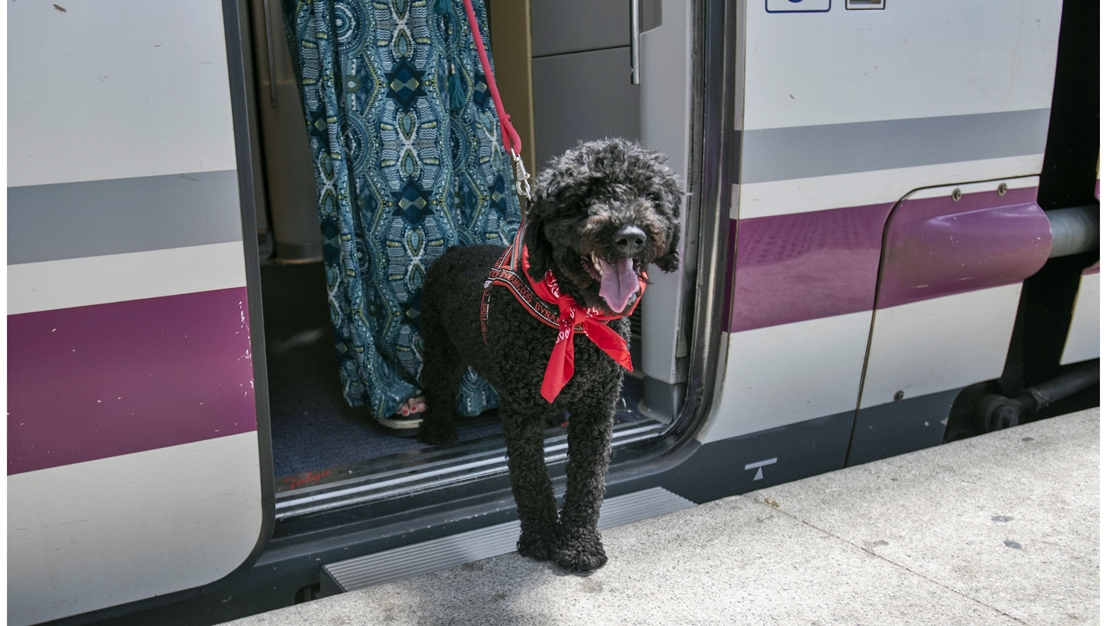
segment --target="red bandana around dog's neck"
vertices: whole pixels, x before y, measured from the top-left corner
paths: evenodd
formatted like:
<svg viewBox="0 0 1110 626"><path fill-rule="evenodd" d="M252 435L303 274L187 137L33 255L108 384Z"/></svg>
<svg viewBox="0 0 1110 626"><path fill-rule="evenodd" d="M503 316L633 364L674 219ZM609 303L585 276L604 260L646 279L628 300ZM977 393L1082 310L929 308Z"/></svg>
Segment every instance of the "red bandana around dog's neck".
<svg viewBox="0 0 1110 626"><path fill-rule="evenodd" d="M607 354L628 371L632 370L631 358L625 340L605 323L625 316L621 315L604 315L598 309L581 307L571 296L561 293L553 273L548 269L542 281L534 281L528 271L527 248L524 249L522 261L523 272L533 290L543 301L559 306L559 332L545 372L540 394L549 402L553 402L574 373L573 333L581 332ZM629 311L629 316L641 298L646 286L646 279L640 275L640 292L633 307Z"/></svg>
<svg viewBox="0 0 1110 626"><path fill-rule="evenodd" d="M638 277L640 289L635 301L625 315L606 315L597 309L582 307L571 296L562 293L552 272L548 269L542 281L535 281L528 272L528 252L523 243L523 226L515 240L491 271L485 286L486 291L492 285L500 285L509 288L519 302L535 317L559 332L546 369L540 393L550 404L574 375L573 334L583 334L628 371L632 370L631 358L625 340L606 323L632 314L642 297L647 285L647 275L641 272ZM483 297L482 318L483 334L488 311L488 301ZM549 306L540 308L541 303L533 301L532 294ZM525 291L522 274L529 289Z"/></svg>

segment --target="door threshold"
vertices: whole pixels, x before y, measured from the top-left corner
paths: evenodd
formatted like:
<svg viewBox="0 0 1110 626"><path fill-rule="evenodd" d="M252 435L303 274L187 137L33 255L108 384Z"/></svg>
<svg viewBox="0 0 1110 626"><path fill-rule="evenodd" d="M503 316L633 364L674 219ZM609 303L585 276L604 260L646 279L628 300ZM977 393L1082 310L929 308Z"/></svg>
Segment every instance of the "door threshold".
<svg viewBox="0 0 1110 626"><path fill-rule="evenodd" d="M508 473L506 450L502 437L490 437L484 440L452 445L438 449L418 451L308 474L304 484L286 483L285 490L276 494L276 519L282 520L354 505L362 505L399 496L422 492L483 478ZM611 445L615 449L654 437L666 428L665 424L652 420L640 421L615 425ZM565 461L568 446L566 432L561 429L550 429L544 443L545 462L550 466Z"/></svg>

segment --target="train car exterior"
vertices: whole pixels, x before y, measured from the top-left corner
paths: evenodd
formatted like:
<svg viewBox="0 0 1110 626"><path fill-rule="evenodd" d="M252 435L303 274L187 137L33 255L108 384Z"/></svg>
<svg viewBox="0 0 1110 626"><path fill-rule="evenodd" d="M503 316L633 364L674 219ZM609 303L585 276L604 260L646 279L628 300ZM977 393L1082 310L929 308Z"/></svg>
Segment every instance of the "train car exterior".
<svg viewBox="0 0 1110 626"><path fill-rule="evenodd" d="M1062 58L1067 38L1090 40L1079 5L1052 0L958 2L954 0L633 0L609 4L617 16L631 13L641 82L630 97L639 139L667 153L687 188L682 271L656 277L644 300L638 375L643 381L645 419L617 433L602 524L612 525L945 442L983 397L1013 397L1030 384L1098 365L1099 263L1086 221L1074 226L1042 187L1052 133L1078 132L1055 115L1085 92L1063 93ZM259 229L266 217L263 146L275 113L259 114L259 86L281 69L259 55L257 26L281 10L245 0L112 0L106 3L9 3L8 522L10 623L210 624L513 548L515 515L503 455L495 439L378 463L362 475L310 472L275 485L260 266ZM531 60L538 81L555 79L569 50L607 64L612 46L589 50L544 43L552 54ZM1076 219L1097 217L1097 139L1083 144L1091 169ZM548 441L550 469L561 486L565 443ZM544 123L548 103L536 103L537 142L557 133ZM559 14L549 3L532 0L532 19Z"/></svg>

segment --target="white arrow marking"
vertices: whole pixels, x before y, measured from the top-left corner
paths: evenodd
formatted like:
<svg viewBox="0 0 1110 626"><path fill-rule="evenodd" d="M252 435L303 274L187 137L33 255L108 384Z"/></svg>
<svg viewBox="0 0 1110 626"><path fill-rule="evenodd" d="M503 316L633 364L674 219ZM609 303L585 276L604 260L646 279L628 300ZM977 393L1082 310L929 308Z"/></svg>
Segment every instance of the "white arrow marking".
<svg viewBox="0 0 1110 626"><path fill-rule="evenodd" d="M764 479L762 467L777 463L777 457L768 459L752 463L746 464L744 470L757 469L757 473L752 481Z"/></svg>

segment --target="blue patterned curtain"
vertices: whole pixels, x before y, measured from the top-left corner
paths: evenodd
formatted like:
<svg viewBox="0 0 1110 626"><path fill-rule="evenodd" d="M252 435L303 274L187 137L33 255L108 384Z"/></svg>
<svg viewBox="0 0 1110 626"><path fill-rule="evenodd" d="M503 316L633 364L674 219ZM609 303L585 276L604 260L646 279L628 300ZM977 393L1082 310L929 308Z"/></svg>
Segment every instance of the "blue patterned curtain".
<svg viewBox="0 0 1110 626"><path fill-rule="evenodd" d="M393 415L408 398L421 394L418 383L422 360L420 329L421 290L427 266L450 246L489 243L508 245L519 224L520 208L512 188L511 163L501 146L499 124L460 0L286 0L285 10L293 60L298 70L313 153L330 306L345 397L352 406L366 405L377 419ZM459 392L459 412L471 416L498 405L493 387L470 371ZM487 47L489 39L485 7L479 0L474 3Z"/></svg>

